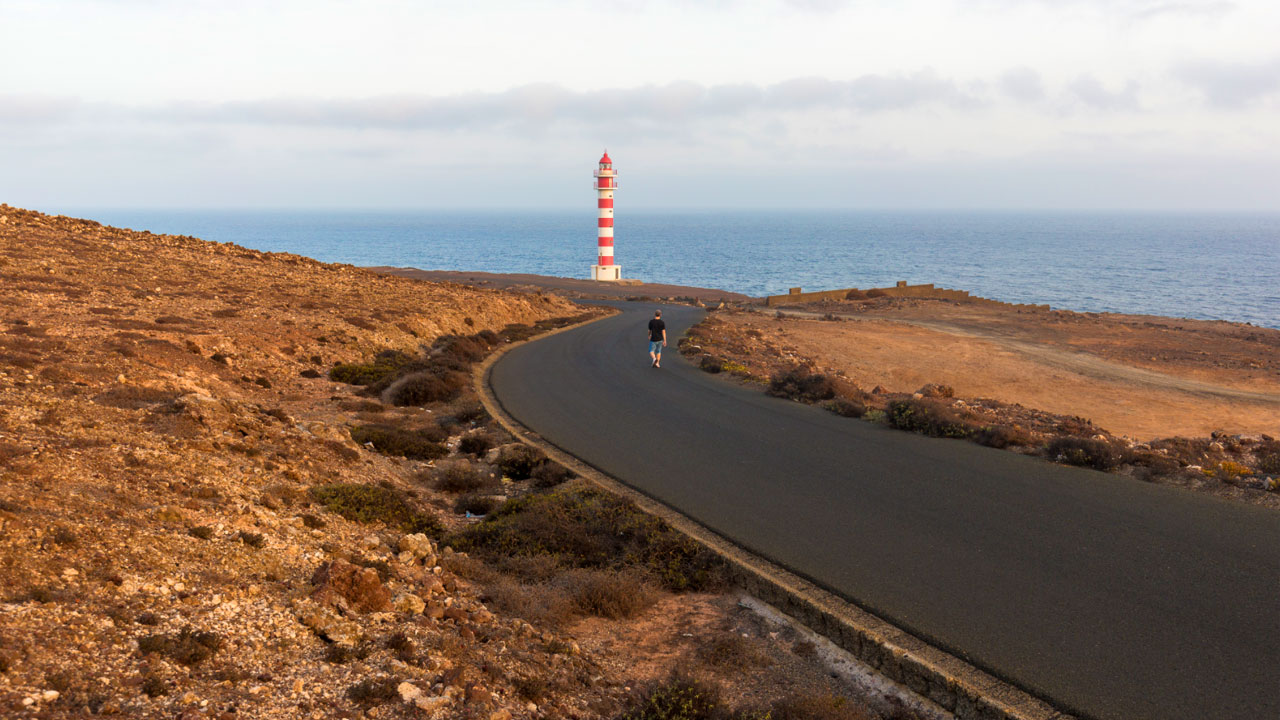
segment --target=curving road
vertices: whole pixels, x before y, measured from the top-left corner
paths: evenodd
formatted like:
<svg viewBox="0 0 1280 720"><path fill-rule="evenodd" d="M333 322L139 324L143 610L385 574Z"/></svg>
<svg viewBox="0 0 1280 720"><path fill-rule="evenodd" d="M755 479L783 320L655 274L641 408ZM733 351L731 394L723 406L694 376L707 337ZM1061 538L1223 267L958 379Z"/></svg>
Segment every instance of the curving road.
<svg viewBox="0 0 1280 720"><path fill-rule="evenodd" d="M703 314L694 308L662 305L672 347L662 369L649 368L644 326L656 305L620 303L623 314L513 349L492 368L491 387L508 412L552 443L719 533L1064 709L1098 719L1280 719L1280 513L1086 470L1064 467L959 441L930 439L886 429L772 397L696 370L674 352L675 339Z"/></svg>

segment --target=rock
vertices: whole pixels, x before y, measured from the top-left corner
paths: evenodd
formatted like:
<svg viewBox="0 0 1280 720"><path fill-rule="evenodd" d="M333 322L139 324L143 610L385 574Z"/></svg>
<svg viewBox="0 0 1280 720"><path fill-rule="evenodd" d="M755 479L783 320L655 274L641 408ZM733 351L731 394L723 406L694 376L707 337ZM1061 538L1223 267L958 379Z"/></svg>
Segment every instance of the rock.
<svg viewBox="0 0 1280 720"><path fill-rule="evenodd" d="M397 687L397 691L404 702L412 702L422 696L422 691L417 687L411 683L407 682L402 682Z"/></svg>
<svg viewBox="0 0 1280 720"><path fill-rule="evenodd" d="M361 540L361 545L363 549L372 551L380 549L383 545L382 540L377 536L372 534L365 537Z"/></svg>
<svg viewBox="0 0 1280 720"><path fill-rule="evenodd" d="M427 603L423 613L426 617L437 620L442 619L446 609L444 604L433 600Z"/></svg>
<svg viewBox="0 0 1280 720"><path fill-rule="evenodd" d="M310 601L303 601L294 609L301 622L322 638L341 646L352 647L358 643L361 637L360 628L353 621L343 618L330 608Z"/></svg>
<svg viewBox="0 0 1280 720"><path fill-rule="evenodd" d="M492 701L492 693L486 689L476 685L470 685L466 691L466 702L476 704L487 704Z"/></svg>
<svg viewBox="0 0 1280 720"><path fill-rule="evenodd" d="M398 612L404 612L412 614L418 614L422 613L425 607L424 601L418 596L412 593L403 593L395 597L393 604L393 608Z"/></svg>
<svg viewBox="0 0 1280 720"><path fill-rule="evenodd" d="M873 388L871 392L877 395L886 394L889 392L882 386L878 385Z"/></svg>
<svg viewBox="0 0 1280 720"><path fill-rule="evenodd" d="M512 716L509 710L501 709L494 712L490 715L489 720L511 720Z"/></svg>
<svg viewBox="0 0 1280 720"><path fill-rule="evenodd" d="M321 567L313 576L312 583L317 586L311 597L320 603L335 608L345 607L348 602L351 607L360 612L377 612L391 609L391 593L383 584L376 571L371 568L358 567L344 560L338 559Z"/></svg>
<svg viewBox="0 0 1280 720"><path fill-rule="evenodd" d="M444 618L453 620L457 622L464 622L468 619L468 615L466 611L457 606L454 606L443 609L443 616Z"/></svg>
<svg viewBox="0 0 1280 720"><path fill-rule="evenodd" d="M402 536L398 544L398 549L402 554L407 553L414 559L421 560L426 564L434 565L437 553L435 544L424 534L419 533Z"/></svg>

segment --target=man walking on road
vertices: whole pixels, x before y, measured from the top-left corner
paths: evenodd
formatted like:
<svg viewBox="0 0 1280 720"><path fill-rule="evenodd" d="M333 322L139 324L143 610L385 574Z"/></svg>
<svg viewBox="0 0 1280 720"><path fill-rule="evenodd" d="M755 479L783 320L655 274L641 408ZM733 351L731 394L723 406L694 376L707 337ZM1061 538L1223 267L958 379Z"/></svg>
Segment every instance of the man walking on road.
<svg viewBox="0 0 1280 720"><path fill-rule="evenodd" d="M666 335L665 324L661 317L661 312L659 309L655 314L654 318L650 320L648 325L649 335L649 352L652 362L652 367L656 368L660 368L660 364L662 348L666 346Z"/></svg>

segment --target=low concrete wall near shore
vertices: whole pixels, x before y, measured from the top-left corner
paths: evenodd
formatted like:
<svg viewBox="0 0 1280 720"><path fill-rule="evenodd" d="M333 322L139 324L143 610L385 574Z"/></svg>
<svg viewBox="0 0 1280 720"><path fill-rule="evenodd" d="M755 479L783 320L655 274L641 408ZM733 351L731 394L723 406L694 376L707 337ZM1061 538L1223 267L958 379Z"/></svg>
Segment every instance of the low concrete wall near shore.
<svg viewBox="0 0 1280 720"><path fill-rule="evenodd" d="M874 290L879 296L942 299L978 304L1049 310L1050 306L1046 304L1021 304L1009 303L971 295L969 291L939 288L932 284L907 285L903 280L893 287L860 290L856 288L806 292L802 292L800 288L793 288L789 294L769 296L765 297L765 305L771 307L825 301L843 301L852 290L868 294Z"/></svg>

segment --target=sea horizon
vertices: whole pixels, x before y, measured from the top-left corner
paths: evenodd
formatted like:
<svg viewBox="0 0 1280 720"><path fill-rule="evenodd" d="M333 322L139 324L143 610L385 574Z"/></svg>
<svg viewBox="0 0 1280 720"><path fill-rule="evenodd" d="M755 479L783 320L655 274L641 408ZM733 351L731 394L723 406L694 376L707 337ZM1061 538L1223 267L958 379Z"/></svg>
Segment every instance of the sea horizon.
<svg viewBox="0 0 1280 720"><path fill-rule="evenodd" d="M902 280L964 290L993 299L1087 312L1114 312L1231 321L1280 328L1280 213L1253 211L1047 210L765 210L618 208L616 257L626 279L728 290L754 296L785 293L792 286L809 290L884 287ZM60 212L137 230L190 236L353 265L583 277L594 260L595 218L591 209L505 208L430 210L153 209L80 207Z"/></svg>

